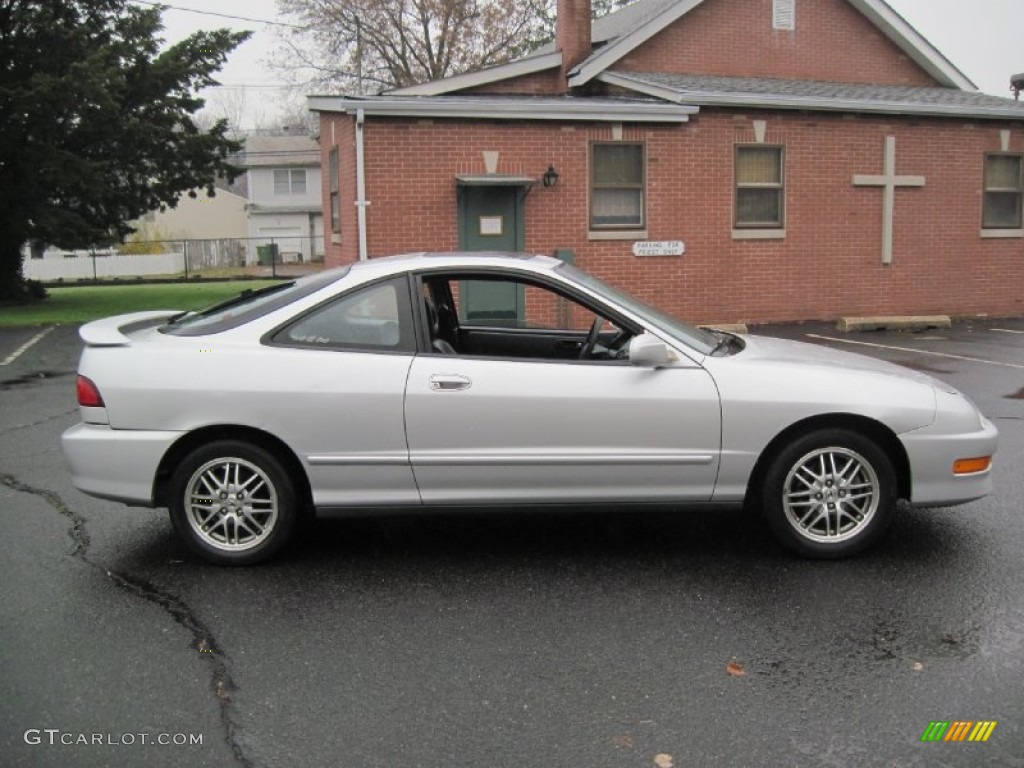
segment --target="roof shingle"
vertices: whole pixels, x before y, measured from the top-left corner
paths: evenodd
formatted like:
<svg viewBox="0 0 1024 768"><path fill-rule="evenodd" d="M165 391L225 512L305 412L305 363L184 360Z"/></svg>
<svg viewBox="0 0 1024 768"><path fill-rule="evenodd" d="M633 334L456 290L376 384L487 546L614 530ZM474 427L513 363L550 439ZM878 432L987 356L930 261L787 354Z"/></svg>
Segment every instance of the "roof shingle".
<svg viewBox="0 0 1024 768"><path fill-rule="evenodd" d="M644 91L658 90L661 96L680 102L701 106L729 106L903 114L919 114L939 116L994 118L1024 120L1024 103L981 93L945 87L914 87L760 78L654 73L612 72L600 77L607 82Z"/></svg>

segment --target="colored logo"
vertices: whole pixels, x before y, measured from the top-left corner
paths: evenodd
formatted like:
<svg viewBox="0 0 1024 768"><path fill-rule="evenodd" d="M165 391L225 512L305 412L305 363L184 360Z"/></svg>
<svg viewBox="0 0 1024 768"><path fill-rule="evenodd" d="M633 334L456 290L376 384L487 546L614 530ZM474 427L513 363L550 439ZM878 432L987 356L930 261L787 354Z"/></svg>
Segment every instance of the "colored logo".
<svg viewBox="0 0 1024 768"><path fill-rule="evenodd" d="M921 737L920 742L936 742L940 741L951 742L984 742L988 740L997 724L997 721L931 721Z"/></svg>

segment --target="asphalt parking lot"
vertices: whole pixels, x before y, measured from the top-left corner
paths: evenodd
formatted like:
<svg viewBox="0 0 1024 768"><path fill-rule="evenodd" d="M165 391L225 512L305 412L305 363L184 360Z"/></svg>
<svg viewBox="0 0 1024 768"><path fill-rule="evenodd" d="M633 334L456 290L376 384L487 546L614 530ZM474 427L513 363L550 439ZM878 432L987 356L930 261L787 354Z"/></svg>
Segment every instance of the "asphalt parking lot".
<svg viewBox="0 0 1024 768"><path fill-rule="evenodd" d="M508 766L662 766L1024 766L1024 524L1024 472L1024 319L962 321L949 330L841 334L821 324L758 328L756 333L803 339L887 359L943 378L966 392L1001 430L993 496L967 506L933 510L903 509L883 545L856 560L811 563L783 553L760 522L739 511L410 517L318 523L286 556L263 568L223 569L196 563L178 545L164 511L132 509L83 496L72 488L59 450L59 433L77 421L73 384L78 345L75 328L0 329L0 764L7 766ZM985 743L924 743L920 739L931 721L995 721Z"/></svg>

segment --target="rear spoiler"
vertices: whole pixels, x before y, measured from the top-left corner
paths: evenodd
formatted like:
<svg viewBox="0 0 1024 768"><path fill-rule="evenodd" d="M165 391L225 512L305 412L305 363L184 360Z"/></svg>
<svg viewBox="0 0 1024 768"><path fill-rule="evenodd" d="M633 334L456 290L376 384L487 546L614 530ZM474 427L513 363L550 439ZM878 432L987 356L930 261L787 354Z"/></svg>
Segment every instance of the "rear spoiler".
<svg viewBox="0 0 1024 768"><path fill-rule="evenodd" d="M130 313L107 318L87 323L80 328L79 335L88 346L124 346L130 344L130 339L124 334L161 324L161 322L181 313L180 310L161 310Z"/></svg>

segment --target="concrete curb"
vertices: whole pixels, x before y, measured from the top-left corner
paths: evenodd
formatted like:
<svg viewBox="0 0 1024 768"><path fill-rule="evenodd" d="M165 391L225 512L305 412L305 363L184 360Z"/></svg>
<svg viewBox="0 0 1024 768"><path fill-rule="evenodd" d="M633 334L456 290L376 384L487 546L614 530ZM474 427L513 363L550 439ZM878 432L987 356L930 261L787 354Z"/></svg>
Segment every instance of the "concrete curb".
<svg viewBox="0 0 1024 768"><path fill-rule="evenodd" d="M933 316L884 316L862 317L846 317L840 318L837 324L837 330L844 332L851 332L881 330L920 330L938 328L950 328L952 324L950 317L945 315L937 315Z"/></svg>

